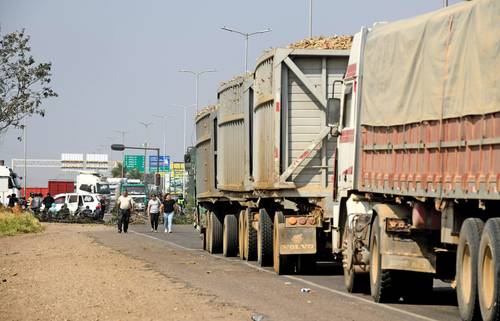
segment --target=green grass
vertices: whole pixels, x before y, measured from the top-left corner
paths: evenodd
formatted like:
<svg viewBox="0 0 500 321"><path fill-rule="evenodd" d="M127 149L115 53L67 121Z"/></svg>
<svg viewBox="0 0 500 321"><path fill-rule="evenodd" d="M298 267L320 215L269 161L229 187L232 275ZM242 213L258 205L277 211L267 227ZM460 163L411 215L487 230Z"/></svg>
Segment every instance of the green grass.
<svg viewBox="0 0 500 321"><path fill-rule="evenodd" d="M0 236L10 236L22 233L32 233L41 232L43 229L43 227L38 220L32 214L27 212L19 213L13 213L8 210L0 210Z"/></svg>

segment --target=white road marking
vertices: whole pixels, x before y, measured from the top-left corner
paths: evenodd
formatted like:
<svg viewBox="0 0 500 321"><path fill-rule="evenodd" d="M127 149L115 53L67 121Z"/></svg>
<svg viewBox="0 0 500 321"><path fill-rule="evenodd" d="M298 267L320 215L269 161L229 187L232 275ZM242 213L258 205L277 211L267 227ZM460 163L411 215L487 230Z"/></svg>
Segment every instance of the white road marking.
<svg viewBox="0 0 500 321"><path fill-rule="evenodd" d="M309 286L314 287L348 298L360 301L367 304L402 314L427 321L441 321L439 320L421 315L401 309L385 304L377 303L371 300L348 293L333 289L299 277L287 275L278 276L274 271L270 271L250 263L246 261L238 260L221 256L213 256L214 258L232 262L241 262L254 269L259 271L268 273L278 277L281 277L300 282ZM171 246L179 248L188 251L196 251L205 253L204 250L188 248L181 245L146 234L131 230L132 233L146 237L155 240L163 242Z"/></svg>

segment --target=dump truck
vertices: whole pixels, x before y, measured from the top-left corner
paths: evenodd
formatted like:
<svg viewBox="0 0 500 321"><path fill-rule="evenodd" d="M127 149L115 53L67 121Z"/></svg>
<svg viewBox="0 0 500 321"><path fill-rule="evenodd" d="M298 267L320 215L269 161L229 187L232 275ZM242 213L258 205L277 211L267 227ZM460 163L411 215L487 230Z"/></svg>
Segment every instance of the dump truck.
<svg viewBox="0 0 500 321"><path fill-rule="evenodd" d="M449 280L456 288L459 311L462 320L500 320L500 104L500 2L496 0L479 0L461 3L421 16L396 22L376 24L371 28L363 28L355 35L342 87L340 121L337 135L336 164L336 188L332 230L332 246L334 253L342 254L346 288L352 292L368 288L376 303L418 299L427 296L433 287L433 279Z"/></svg>
<svg viewBox="0 0 500 321"><path fill-rule="evenodd" d="M278 273L308 269L322 256L331 256L331 228L333 208L334 175L333 169L336 140L332 134L336 132L339 120L339 101L341 82L347 66L349 50L286 48L276 48L266 52L258 59L255 72L241 75L219 86L217 104L202 111L196 116L196 186L198 203L206 212L205 224L201 227L204 237L204 246L210 253L222 253L227 256L239 255L241 259L257 260L261 266L273 266Z"/></svg>

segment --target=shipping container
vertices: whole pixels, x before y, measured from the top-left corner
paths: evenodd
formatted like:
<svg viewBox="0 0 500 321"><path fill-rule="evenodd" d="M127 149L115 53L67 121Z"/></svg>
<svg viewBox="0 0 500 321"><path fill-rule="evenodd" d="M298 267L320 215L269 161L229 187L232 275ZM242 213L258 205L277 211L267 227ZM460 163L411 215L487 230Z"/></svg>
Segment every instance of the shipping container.
<svg viewBox="0 0 500 321"><path fill-rule="evenodd" d="M217 122L218 126L217 143L217 186L219 190L226 191L244 192L252 190L252 183L251 178L252 164L251 155L252 145L251 136L253 108L253 74L245 74L223 84L221 86L218 91L218 99Z"/></svg>
<svg viewBox="0 0 500 321"><path fill-rule="evenodd" d="M336 140L331 135L339 116L339 103L340 83L345 73L350 50L284 49L279 48L268 52L258 59L256 68L254 85L253 168L254 187L259 190L282 190L282 195L294 195L306 197L324 197L332 195L333 168Z"/></svg>
<svg viewBox="0 0 500 321"><path fill-rule="evenodd" d="M29 197L31 193L38 194L38 193L43 195L44 197L48 192L49 191L48 187L27 187L26 190L26 197ZM21 196L23 196L25 195L24 190L24 188L22 188L21 191Z"/></svg>
<svg viewBox="0 0 500 321"><path fill-rule="evenodd" d="M52 195L54 195L64 193L73 193L75 190L75 184L73 181L55 180L49 180L48 185L48 192Z"/></svg>

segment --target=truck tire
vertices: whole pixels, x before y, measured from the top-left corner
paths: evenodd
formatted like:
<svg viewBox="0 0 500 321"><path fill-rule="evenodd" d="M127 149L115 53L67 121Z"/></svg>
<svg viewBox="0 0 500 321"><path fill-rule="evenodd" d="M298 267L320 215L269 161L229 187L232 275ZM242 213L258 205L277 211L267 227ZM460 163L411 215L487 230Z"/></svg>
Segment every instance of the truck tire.
<svg viewBox="0 0 500 321"><path fill-rule="evenodd" d="M245 227L246 229L245 224L246 223L245 216L245 212L246 211L242 210L239 215L238 218L238 253L241 260L245 260L246 259L245 246L245 232L246 234Z"/></svg>
<svg viewBox="0 0 500 321"><path fill-rule="evenodd" d="M227 257L232 257L237 255L238 251L238 221L235 215L231 214L224 217L223 236L223 255Z"/></svg>
<svg viewBox="0 0 500 321"><path fill-rule="evenodd" d="M274 217L273 236L273 267L275 272L279 275L290 273L290 268L289 264L288 255L281 255L279 252L279 224L285 222L285 217L281 211L276 212Z"/></svg>
<svg viewBox="0 0 500 321"><path fill-rule="evenodd" d="M479 247L478 266L478 289L480 309L482 317L484 321L496 321L500 320L500 218L491 218L486 223L483 231Z"/></svg>
<svg viewBox="0 0 500 321"><path fill-rule="evenodd" d="M343 247L342 254L343 258L344 282L346 289L349 293L361 293L367 292L369 283L368 277L368 273L356 273L353 262L352 263L354 252L353 245L349 233L348 224L349 224L347 219L344 228L342 241L343 243Z"/></svg>
<svg viewBox="0 0 500 321"><path fill-rule="evenodd" d="M397 277L397 271L391 270L386 270L382 269L381 259L380 242L381 238L380 237L381 233L379 223L379 217L376 216L372 224L370 239L370 267L369 271L370 279L370 289L371 295L375 302L384 303L395 302L399 297L399 291Z"/></svg>
<svg viewBox="0 0 500 321"><path fill-rule="evenodd" d="M478 259L480 239L484 226L483 220L476 218L468 218L462 223L457 251L456 268L456 289L459 312L463 321L480 320L480 311L477 286L478 263Z"/></svg>
<svg viewBox="0 0 500 321"><path fill-rule="evenodd" d="M269 215L265 209L259 209L259 220L258 243L257 241L258 249L258 262L260 266L264 267L273 265L273 223Z"/></svg>
<svg viewBox="0 0 500 321"><path fill-rule="evenodd" d="M252 214L250 209L246 209L244 218L245 220L245 249L244 251L247 261L256 261L258 256L257 251L257 240L258 242L257 232L252 226Z"/></svg>
<svg viewBox="0 0 500 321"><path fill-rule="evenodd" d="M209 241L208 248L210 253L215 254L222 252L223 234L223 228L222 223L219 216L214 213L215 212L210 212L209 225L210 230L209 237Z"/></svg>
<svg viewBox="0 0 500 321"><path fill-rule="evenodd" d="M211 229L212 229L210 221L211 213L210 211L207 211L205 215L206 215L206 226L204 235L205 247L204 249L209 252L210 250L211 244L210 246L211 239L210 235L211 233Z"/></svg>

